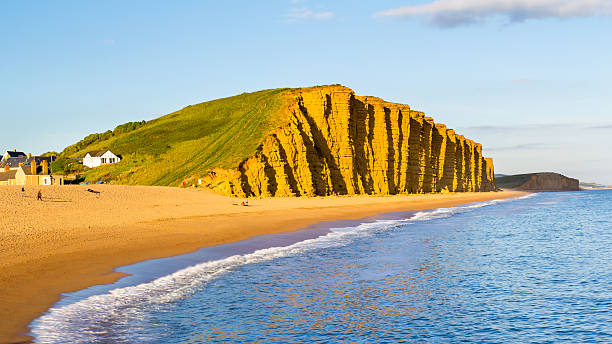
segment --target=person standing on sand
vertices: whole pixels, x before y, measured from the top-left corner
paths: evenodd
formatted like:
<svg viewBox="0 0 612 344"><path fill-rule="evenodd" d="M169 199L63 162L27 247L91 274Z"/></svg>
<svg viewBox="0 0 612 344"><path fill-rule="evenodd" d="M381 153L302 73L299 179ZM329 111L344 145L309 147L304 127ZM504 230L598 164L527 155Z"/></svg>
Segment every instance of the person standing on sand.
<svg viewBox="0 0 612 344"><path fill-rule="evenodd" d="M21 189L22 198L26 197L25 196L25 190L23 186Z"/></svg>
<svg viewBox="0 0 612 344"><path fill-rule="evenodd" d="M37 200L43 201L42 200L42 194L40 189L37 194Z"/></svg>

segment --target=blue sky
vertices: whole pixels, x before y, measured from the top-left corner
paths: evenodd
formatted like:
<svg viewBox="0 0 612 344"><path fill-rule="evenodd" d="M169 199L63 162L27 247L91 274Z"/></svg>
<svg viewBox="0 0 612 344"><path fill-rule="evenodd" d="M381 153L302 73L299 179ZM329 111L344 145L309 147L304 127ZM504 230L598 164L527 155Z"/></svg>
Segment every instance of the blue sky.
<svg viewBox="0 0 612 344"><path fill-rule="evenodd" d="M0 1L0 120L2 150L15 148L36 154L51 150L59 151L92 132L101 132L128 121L152 119L191 104L259 89L342 83L360 94L378 96L387 100L405 103L483 144L487 155L494 157L497 173L556 171L585 180L612 184L612 67L612 0L501 0L373 1L365 3L353 1L278 0L262 1Z"/></svg>

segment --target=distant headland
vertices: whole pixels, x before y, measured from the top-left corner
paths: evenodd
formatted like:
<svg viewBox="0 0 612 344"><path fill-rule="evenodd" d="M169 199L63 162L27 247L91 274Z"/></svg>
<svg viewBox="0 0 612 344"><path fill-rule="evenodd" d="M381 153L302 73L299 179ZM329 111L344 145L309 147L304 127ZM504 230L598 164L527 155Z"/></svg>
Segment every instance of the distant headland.
<svg viewBox="0 0 612 344"><path fill-rule="evenodd" d="M501 188L528 191L580 191L580 184L578 179L570 178L558 173L548 172L541 172L539 173L532 173L516 175L510 175L498 176L496 179L497 186Z"/></svg>

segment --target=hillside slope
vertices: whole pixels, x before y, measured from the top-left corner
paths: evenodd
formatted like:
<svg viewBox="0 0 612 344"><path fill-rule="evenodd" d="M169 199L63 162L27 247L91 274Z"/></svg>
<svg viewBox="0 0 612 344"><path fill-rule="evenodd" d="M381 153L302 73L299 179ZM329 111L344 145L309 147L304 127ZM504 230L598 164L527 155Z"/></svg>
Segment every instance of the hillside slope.
<svg viewBox="0 0 612 344"><path fill-rule="evenodd" d="M91 180L107 180L127 184L176 185L201 179L203 184L220 193L237 196L296 196L417 193L451 191L488 191L496 189L492 160L483 158L481 145L462 136L405 105L386 102L379 98L357 96L351 89L337 85L298 89L277 89L245 94L191 106L142 125L135 129L79 148L71 156L83 156L85 152L94 149L109 148L125 158L121 163L102 167L89 172L87 178Z"/></svg>
<svg viewBox="0 0 612 344"><path fill-rule="evenodd" d="M214 167L229 168L236 166L254 152L267 133L281 122L282 90L266 90L212 101L190 106L170 114L117 133L117 129L112 132L91 135L80 143L67 147L61 154L70 157L82 157L89 151L107 148L122 156L122 161L117 164L102 166L92 170L85 175L88 181L105 181L121 184L144 185L178 185L184 180L204 175Z"/></svg>
<svg viewBox="0 0 612 344"><path fill-rule="evenodd" d="M580 189L578 180L557 173L547 172L543 172L541 173L535 173L516 175L505 176L496 178L496 182L498 187L506 189L512 189L530 191L579 191Z"/></svg>

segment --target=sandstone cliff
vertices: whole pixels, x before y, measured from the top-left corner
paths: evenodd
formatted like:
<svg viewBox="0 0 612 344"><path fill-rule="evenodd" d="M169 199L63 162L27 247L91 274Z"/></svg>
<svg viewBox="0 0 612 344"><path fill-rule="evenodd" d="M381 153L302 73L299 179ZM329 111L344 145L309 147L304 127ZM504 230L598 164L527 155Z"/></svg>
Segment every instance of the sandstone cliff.
<svg viewBox="0 0 612 344"><path fill-rule="evenodd" d="M357 96L351 89L338 85L292 90L283 95L285 103L282 125L271 132L253 155L232 169L215 169L203 179L204 184L214 190L223 194L242 197L259 196L318 196L335 195L489 191L496 190L492 159L482 157L482 145L457 134L420 112L411 110L409 106L386 102L380 98Z"/></svg>
<svg viewBox="0 0 612 344"><path fill-rule="evenodd" d="M543 173L538 173L504 176L497 179L497 185L502 188L506 188L529 191L580 191L579 180L567 177L557 173L545 172Z"/></svg>

